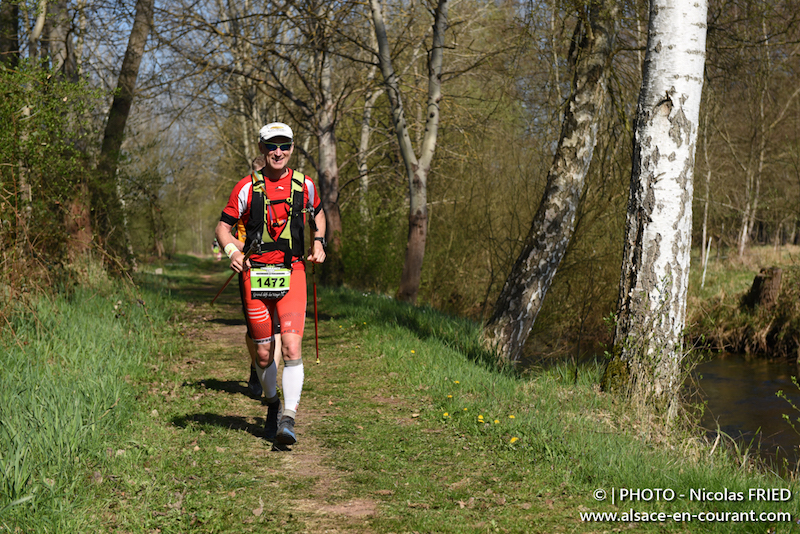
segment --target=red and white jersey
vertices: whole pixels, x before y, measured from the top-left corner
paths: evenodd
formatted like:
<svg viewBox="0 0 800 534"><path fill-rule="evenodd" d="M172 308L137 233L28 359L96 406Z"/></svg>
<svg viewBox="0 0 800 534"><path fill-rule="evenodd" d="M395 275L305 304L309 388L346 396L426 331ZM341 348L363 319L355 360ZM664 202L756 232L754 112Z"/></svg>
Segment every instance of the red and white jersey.
<svg viewBox="0 0 800 534"><path fill-rule="evenodd" d="M288 222L291 207L289 202L281 202L290 198L292 190L291 180L294 173L290 168L278 181L264 176L266 197L271 201L267 211L267 219L264 229L274 239L278 238ZM251 215L250 210L252 199L252 176L248 175L239 181L233 189L219 220L236 227L237 222L241 221L243 227L246 227ZM319 212L321 202L314 183L309 176L305 176L303 190L305 207L313 207L315 213ZM285 254L279 250L262 254L255 254L250 258L261 263L275 264L283 262ZM304 268L303 262L299 262L295 267ZM307 222L305 212L303 221Z"/></svg>

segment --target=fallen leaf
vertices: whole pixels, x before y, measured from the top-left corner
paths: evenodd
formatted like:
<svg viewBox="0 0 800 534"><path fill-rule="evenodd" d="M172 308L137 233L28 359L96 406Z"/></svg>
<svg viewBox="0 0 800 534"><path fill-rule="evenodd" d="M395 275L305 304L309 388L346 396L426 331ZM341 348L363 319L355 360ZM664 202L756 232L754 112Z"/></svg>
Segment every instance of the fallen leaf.
<svg viewBox="0 0 800 534"><path fill-rule="evenodd" d="M252 511L253 515L257 517L261 516L263 512L263 501L261 497L259 497L259 500L260 506Z"/></svg>

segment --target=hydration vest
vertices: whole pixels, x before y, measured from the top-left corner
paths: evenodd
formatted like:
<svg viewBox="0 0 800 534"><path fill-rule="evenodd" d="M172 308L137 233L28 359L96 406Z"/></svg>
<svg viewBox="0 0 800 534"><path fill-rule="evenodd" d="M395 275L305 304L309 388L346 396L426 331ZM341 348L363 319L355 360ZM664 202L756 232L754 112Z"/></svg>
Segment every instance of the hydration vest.
<svg viewBox="0 0 800 534"><path fill-rule="evenodd" d="M252 184L252 193L250 211L250 216L245 228L246 234L244 249L248 250L253 241L257 241L255 253L261 253L279 251L284 252L284 267L291 268L293 257L303 257L305 251L304 238L304 216L305 212L311 212L313 222L313 209L306 209L303 205L305 175L294 170L291 179L291 193L287 199L272 201L267 197L265 189L265 179L260 172L256 171L251 174ZM266 227L269 223L269 207L286 203L289 204L289 220L283 224L283 229L277 238L273 239ZM280 224L276 221L275 225Z"/></svg>

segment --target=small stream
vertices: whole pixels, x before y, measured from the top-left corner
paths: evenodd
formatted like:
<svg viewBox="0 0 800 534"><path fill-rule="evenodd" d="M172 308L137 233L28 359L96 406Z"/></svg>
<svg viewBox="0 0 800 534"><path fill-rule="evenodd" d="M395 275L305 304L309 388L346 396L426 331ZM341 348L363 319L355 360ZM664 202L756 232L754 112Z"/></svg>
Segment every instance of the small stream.
<svg viewBox="0 0 800 534"><path fill-rule="evenodd" d="M788 414L800 432L800 423L796 422L800 414L785 400L775 394L781 390L800 408L800 391L792 382L792 377L797 375L797 368L794 363L747 358L741 355L728 354L716 357L712 360L698 365L695 373L700 376L699 383L701 394L707 405L702 422L703 426L714 434L718 424L721 431L744 444L760 444L763 457L773 459L777 456L788 458L790 465L796 464L799 458L800 437L784 419L783 414Z"/></svg>

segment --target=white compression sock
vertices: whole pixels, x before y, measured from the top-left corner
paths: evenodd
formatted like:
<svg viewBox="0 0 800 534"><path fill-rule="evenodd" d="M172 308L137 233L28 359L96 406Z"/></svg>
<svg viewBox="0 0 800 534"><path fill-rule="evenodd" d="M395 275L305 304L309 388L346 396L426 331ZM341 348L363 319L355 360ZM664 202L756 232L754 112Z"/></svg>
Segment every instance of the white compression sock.
<svg viewBox="0 0 800 534"><path fill-rule="evenodd" d="M282 385L284 401L284 415L295 418L302 391L304 376L304 370L302 358L295 360L284 360L284 366L282 378Z"/></svg>
<svg viewBox="0 0 800 534"><path fill-rule="evenodd" d="M270 365L265 368L263 368L256 364L257 373L263 389L265 398L268 403L276 399L277 399L277 366L274 358Z"/></svg>

